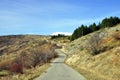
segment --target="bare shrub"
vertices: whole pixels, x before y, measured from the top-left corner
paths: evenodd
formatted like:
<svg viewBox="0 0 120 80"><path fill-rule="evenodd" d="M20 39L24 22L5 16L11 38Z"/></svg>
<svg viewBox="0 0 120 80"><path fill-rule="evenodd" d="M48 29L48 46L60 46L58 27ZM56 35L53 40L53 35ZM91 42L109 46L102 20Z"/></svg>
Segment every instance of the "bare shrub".
<svg viewBox="0 0 120 80"><path fill-rule="evenodd" d="M40 47L33 50L30 50L29 53L31 54L24 56L24 60L25 59L23 63L25 68L29 68L36 67L38 65L43 65L45 63L50 62L50 60L56 57L57 57L57 55L54 50L56 49L56 46L53 44L48 44L46 45L47 44L40 46Z"/></svg>
<svg viewBox="0 0 120 80"><path fill-rule="evenodd" d="M103 32L98 32L94 34L93 34L88 41L86 48L89 53L93 55L96 55L102 52L112 49L113 47L107 45L103 45L102 42L102 40L103 42L105 38L106 40L107 36L104 36L107 34ZM104 34L104 35L103 36L103 34Z"/></svg>
<svg viewBox="0 0 120 80"><path fill-rule="evenodd" d="M12 73L23 73L23 68L21 58L16 58L9 66L8 70Z"/></svg>
<svg viewBox="0 0 120 80"><path fill-rule="evenodd" d="M38 45L36 46L32 49L28 49L24 51L23 50L19 56L17 56L13 61L12 59L9 63L8 61L2 64L0 64L0 70L6 70L10 71L10 74L21 73L25 72L22 70L26 69L30 69L36 67L38 65L42 65L46 63L51 62L49 61L57 56L57 53L56 55L55 50L57 47L55 44L47 43L43 41L42 43L41 41L41 45Z"/></svg>
<svg viewBox="0 0 120 80"><path fill-rule="evenodd" d="M102 35L101 37L99 32L95 33L97 34L92 35L90 39L88 41L87 46L87 50L93 55L99 54L100 52L100 46L101 48L100 44L102 37Z"/></svg>
<svg viewBox="0 0 120 80"><path fill-rule="evenodd" d="M23 68L27 68L27 69L31 68L31 60L29 59L29 55L31 55L24 51L20 54L19 58L21 59Z"/></svg>
<svg viewBox="0 0 120 80"><path fill-rule="evenodd" d="M120 40L120 31L119 31L114 34L113 35L114 39L119 40Z"/></svg>
<svg viewBox="0 0 120 80"><path fill-rule="evenodd" d="M48 62L53 58L55 57L54 51L53 53L49 48L44 51L40 50L38 50L32 51L32 52L29 57L29 58L31 62L28 64L30 64L34 67L36 67L38 64L41 65Z"/></svg>
<svg viewBox="0 0 120 80"><path fill-rule="evenodd" d="M28 59L32 62L29 62L30 65L34 67L35 67L40 63L41 63L43 55L42 57L43 52L42 54L39 49L39 51L37 50L31 51L31 54L30 54Z"/></svg>

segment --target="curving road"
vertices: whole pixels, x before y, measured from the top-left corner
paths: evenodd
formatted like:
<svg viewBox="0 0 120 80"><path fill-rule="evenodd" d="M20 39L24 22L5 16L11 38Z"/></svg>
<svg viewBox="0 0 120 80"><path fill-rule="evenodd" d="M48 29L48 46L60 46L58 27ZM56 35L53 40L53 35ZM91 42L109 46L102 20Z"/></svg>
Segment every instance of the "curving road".
<svg viewBox="0 0 120 80"><path fill-rule="evenodd" d="M65 53L64 55L59 49L55 51L58 53L59 57L52 62L51 64L52 66L45 72L47 73L44 73L39 77L34 80L85 80L85 78L73 69L65 64L64 61L66 57Z"/></svg>

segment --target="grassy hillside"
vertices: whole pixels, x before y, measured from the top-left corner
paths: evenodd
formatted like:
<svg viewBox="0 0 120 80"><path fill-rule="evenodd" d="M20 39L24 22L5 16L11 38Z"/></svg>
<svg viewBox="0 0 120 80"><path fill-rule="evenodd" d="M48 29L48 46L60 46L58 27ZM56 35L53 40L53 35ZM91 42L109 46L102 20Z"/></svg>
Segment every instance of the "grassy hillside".
<svg viewBox="0 0 120 80"><path fill-rule="evenodd" d="M105 28L95 32L82 37L76 40L75 40L69 44L66 45L63 50L68 56L66 60L66 63L71 66L77 70L86 77L87 77L88 80L119 80L120 78L120 45L120 24L111 28ZM95 35L99 33L99 35Z"/></svg>
<svg viewBox="0 0 120 80"><path fill-rule="evenodd" d="M45 63L49 63L50 60L56 57L57 57L57 55L54 51L58 46L50 41L50 37L48 36L29 35L13 35L9 36L0 36L0 79L3 80L28 80L40 75L49 65Z"/></svg>

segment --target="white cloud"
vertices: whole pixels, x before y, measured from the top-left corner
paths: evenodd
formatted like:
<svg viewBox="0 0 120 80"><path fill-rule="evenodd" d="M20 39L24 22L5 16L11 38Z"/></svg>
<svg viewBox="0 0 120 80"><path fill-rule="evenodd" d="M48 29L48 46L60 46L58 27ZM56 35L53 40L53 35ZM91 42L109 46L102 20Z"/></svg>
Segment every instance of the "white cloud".
<svg viewBox="0 0 120 80"><path fill-rule="evenodd" d="M50 35L53 35L63 34L66 35L72 35L72 33L66 32L55 32Z"/></svg>

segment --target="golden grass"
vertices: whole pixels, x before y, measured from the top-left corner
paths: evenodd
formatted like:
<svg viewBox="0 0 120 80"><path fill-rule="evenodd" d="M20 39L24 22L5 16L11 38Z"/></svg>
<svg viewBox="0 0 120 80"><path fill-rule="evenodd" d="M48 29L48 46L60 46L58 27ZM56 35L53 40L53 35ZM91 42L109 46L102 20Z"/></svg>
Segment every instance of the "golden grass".
<svg viewBox="0 0 120 80"><path fill-rule="evenodd" d="M72 67L82 74L88 79L86 80L120 80L120 41L119 39L120 31L119 34L116 34L116 29L120 29L120 25L115 26L117 27L113 27L108 29L106 28L104 33L109 35L107 36L101 41L101 45L104 46L101 48L107 47L104 51L97 55L93 56L89 54L90 53L85 50L86 49L81 50L82 47L83 49L85 45L87 45L86 43L90 37L90 36L94 34L94 33L89 34L74 41L64 47L63 52L64 50L66 54L67 53L68 56L65 62ZM113 35L115 34L115 37ZM117 35L117 38L114 38L116 37Z"/></svg>
<svg viewBox="0 0 120 80"><path fill-rule="evenodd" d="M0 80L32 80L37 77L39 76L44 72L46 72L44 71L50 67L50 64L46 64L42 66L36 66L35 68L29 69L24 71L24 74L16 74L2 77L0 77Z"/></svg>
<svg viewBox="0 0 120 80"><path fill-rule="evenodd" d="M97 73L99 72L94 72L90 70L86 69L83 67L78 67L70 66L77 71L82 75L88 80L108 80L104 78L106 77L100 75L100 74ZM109 80L110 80L110 79L109 78Z"/></svg>
<svg viewBox="0 0 120 80"><path fill-rule="evenodd" d="M15 37L5 36L7 37L0 37L0 41L2 42L2 41L4 42L0 44L4 46L0 46L0 51L3 50L4 50L3 55L0 55L0 67L6 66L10 66L9 65L12 61L20 56L23 52L27 54L25 55L30 55L31 53L31 51L38 50L42 50L44 53L47 49L48 53L50 49L51 50L55 49L50 42L51 42L50 39L50 37L46 36L40 36L30 35L26 35L22 37L17 36ZM37 65L36 67L29 69L23 69L23 74L14 73L14 74L9 73L5 71L0 71L0 74L5 76L0 76L0 80L31 80L36 77L40 75L49 67L50 67L50 65L48 62L47 64L40 66L42 65ZM46 41L46 44L41 45L42 40L44 44L44 41ZM5 44L7 43L3 41L6 40L7 40L8 44ZM49 53L52 54L52 52Z"/></svg>
<svg viewBox="0 0 120 80"><path fill-rule="evenodd" d="M88 55L88 54L83 53L75 54L71 56L68 56L67 60L66 58L66 63L75 69L82 74L88 79L86 80L119 80L120 78L120 66L119 68L120 64L120 54L116 52L120 49L120 47L116 47L118 48L110 49L112 50L108 51L96 56L92 56L94 57Z"/></svg>

